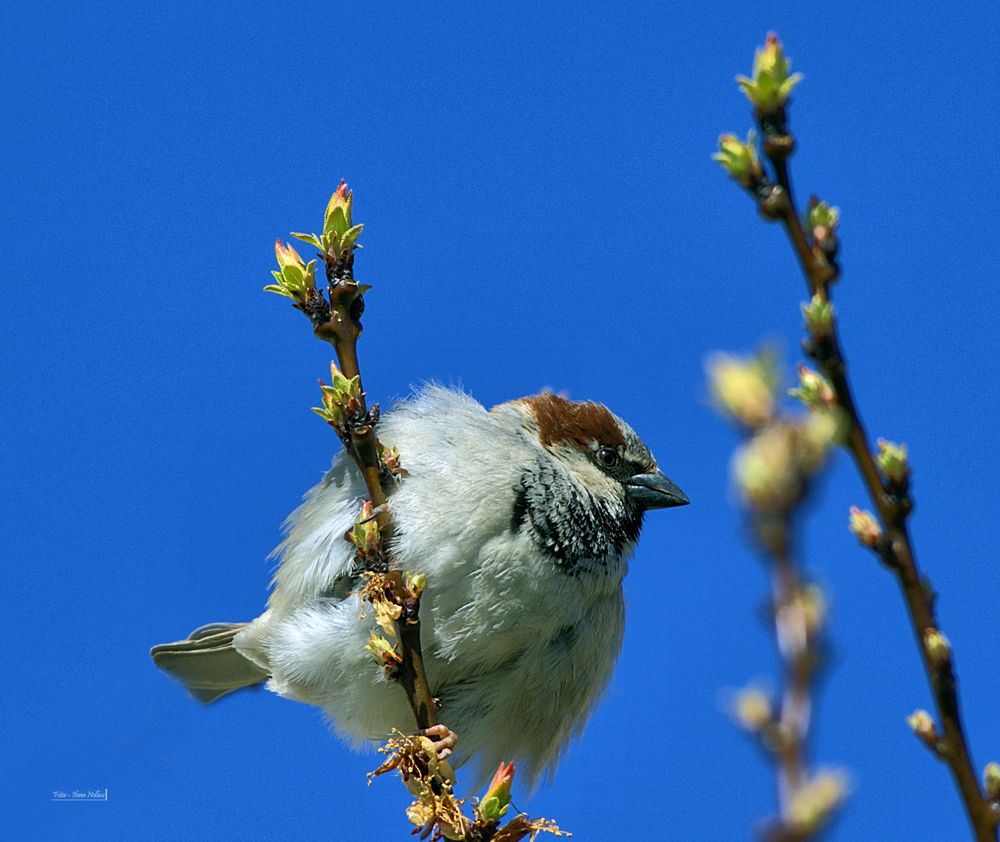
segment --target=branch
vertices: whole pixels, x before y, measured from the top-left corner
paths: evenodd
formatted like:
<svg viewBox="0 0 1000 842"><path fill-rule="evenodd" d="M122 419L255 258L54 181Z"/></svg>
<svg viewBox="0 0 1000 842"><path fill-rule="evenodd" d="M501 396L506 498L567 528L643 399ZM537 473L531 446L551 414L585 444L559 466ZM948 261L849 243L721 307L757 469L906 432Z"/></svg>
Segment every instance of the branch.
<svg viewBox="0 0 1000 842"><path fill-rule="evenodd" d="M373 509L380 546L378 552L368 552L369 559L380 562L365 566L367 571L386 577L385 596L400 608L396 625L401 658L391 672L406 694L418 728L422 730L438 725L437 706L427 679L422 655L419 618L420 594L407 586L401 571L380 563L384 554L391 557L393 528L386 481L393 482L394 470L382 459L383 448L376 435L379 407L369 408L363 391L357 344L363 329L361 319L367 287L357 283L354 276L354 255L363 225L352 225L352 195L342 181L325 211L323 234L292 234L297 238L317 248L324 263L328 297L315 287L315 259L307 265L291 246L275 245L280 271L272 273L277 283L264 288L292 299L295 307L309 317L316 336L332 345L340 368L332 367L334 385L324 388L324 408L315 410L334 427L363 477Z"/></svg>
<svg viewBox="0 0 1000 842"><path fill-rule="evenodd" d="M404 690L419 730L414 736L396 732L380 750L388 758L368 779L392 770L398 771L416 800L406 812L422 839L451 839L469 842L514 842L542 832L568 836L551 821L518 813L501 827L501 819L509 812L514 765L502 763L482 800L473 799L471 820L462 813L466 801L454 796L454 774L446 759L457 737L437 721L437 705L428 682L422 654L420 631L420 600L427 583L423 574L411 575L390 566L394 533L390 502L393 487L404 475L396 448L385 448L376 435L379 405L369 408L362 385L357 349L366 288L354 279L354 254L363 225L352 225L352 195L342 181L327 207L322 235L296 233L291 235L317 248L324 264L327 283L326 297L316 286L315 259L306 264L291 246L275 243L279 271L271 272L276 282L264 289L292 299L293 305L310 319L315 335L333 346L338 362L331 364L332 383L321 385L323 406L313 409L333 427L364 478L368 495L355 526L344 537L356 546L356 558L366 580L358 596L372 606L378 627L397 644L373 632L366 648Z"/></svg>
<svg viewBox="0 0 1000 842"><path fill-rule="evenodd" d="M837 211L814 199L810 202L808 232L804 229L794 196L787 162L796 142L787 128L785 110L789 91L798 79L787 75L789 65L772 33L755 63L754 78L740 81L753 104L756 121L762 133L764 152L774 172L774 182L768 180L754 150L728 135L721 140L718 160L757 200L763 216L781 221L800 263L812 300L804 309L809 336L803 347L825 374L846 421L846 445L877 512L879 524L861 540L876 549L899 583L943 730L934 752L950 769L978 842L996 842L999 814L980 788L963 728L950 647L940 629L934 611L934 595L918 566L906 522L913 508L904 448L881 441L878 460L873 454L847 375L834 315L830 285L837 279Z"/></svg>
<svg viewBox="0 0 1000 842"><path fill-rule="evenodd" d="M780 814L765 825L762 835L770 842L803 842L814 837L828 824L846 795L846 775L838 770L813 771L809 765L808 748L815 679L822 661L822 636L825 608L820 588L808 583L793 553L793 521L834 443L836 420L829 407L817 407L804 420L776 415L777 389L781 379L774 355L763 352L749 361L718 354L709 363L710 386L717 406L740 425L749 436L733 459L734 480L749 518L752 537L762 551L771 576L771 612L783 671L781 703L776 712L768 693L749 687L738 694L733 712L739 724L756 737L776 768Z"/></svg>
<svg viewBox="0 0 1000 842"><path fill-rule="evenodd" d="M328 319L315 325L314 334L333 345L343 375L348 379L358 378L359 404L356 423L349 423L350 440L347 449L359 468L366 484L369 498L378 513L375 517L383 547L391 555L393 527L387 493L383 486L383 479L388 473L379 456L380 446L375 430L378 412L369 412L361 382L356 343L362 331L360 320L363 291L353 279L353 273L347 278L338 277L336 262L328 253L326 257L330 284L328 290L330 305ZM394 676L405 692L419 729L427 729L438 724L437 707L426 676L422 654L419 617L420 598L405 587L402 571L390 568L385 574L403 610L396 624L402 660Z"/></svg>

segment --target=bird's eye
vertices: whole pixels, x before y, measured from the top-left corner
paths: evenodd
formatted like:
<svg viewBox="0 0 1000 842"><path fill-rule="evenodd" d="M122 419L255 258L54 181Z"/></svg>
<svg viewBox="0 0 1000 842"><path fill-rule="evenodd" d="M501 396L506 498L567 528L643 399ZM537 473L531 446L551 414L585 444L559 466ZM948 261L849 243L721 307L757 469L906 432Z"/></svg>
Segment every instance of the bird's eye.
<svg viewBox="0 0 1000 842"><path fill-rule="evenodd" d="M618 464L619 460L619 455L613 448L607 447L600 447L597 451L597 458L600 464L606 467L611 468Z"/></svg>

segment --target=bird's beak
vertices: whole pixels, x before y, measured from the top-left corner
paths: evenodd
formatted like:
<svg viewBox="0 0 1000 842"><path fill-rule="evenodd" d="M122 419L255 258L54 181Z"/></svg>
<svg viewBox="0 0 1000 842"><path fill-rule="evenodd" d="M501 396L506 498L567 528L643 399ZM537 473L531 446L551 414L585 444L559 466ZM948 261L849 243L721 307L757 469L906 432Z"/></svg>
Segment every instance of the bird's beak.
<svg viewBox="0 0 1000 842"><path fill-rule="evenodd" d="M687 505L690 501L681 489L661 472L657 470L653 472L634 475L626 483L626 490L629 498L641 509L655 509Z"/></svg>

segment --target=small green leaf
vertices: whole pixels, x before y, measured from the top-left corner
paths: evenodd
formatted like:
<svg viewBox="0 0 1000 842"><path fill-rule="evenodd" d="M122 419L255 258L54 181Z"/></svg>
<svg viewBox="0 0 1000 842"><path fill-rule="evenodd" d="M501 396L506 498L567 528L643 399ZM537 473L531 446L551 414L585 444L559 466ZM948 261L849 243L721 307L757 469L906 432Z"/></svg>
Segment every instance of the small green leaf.
<svg viewBox="0 0 1000 842"><path fill-rule="evenodd" d="M335 232L340 238L348 229L348 221L344 209L342 205L336 205L331 210L325 221L324 232Z"/></svg>
<svg viewBox="0 0 1000 842"><path fill-rule="evenodd" d="M346 231L341 238L341 250L348 250L352 248L356 242L364 226L363 224L359 224Z"/></svg>
<svg viewBox="0 0 1000 842"><path fill-rule="evenodd" d="M291 236L302 241L312 245L318 249L322 250L323 248L322 244L318 237L314 234L299 233L291 232Z"/></svg>
<svg viewBox="0 0 1000 842"><path fill-rule="evenodd" d="M305 276L302 268L293 265L289 265L284 268L282 274L285 285L290 289L300 289L304 288L304 282Z"/></svg>
<svg viewBox="0 0 1000 842"><path fill-rule="evenodd" d="M264 291L275 293L286 297L293 298L293 297L287 290L280 286L274 285L268 285L263 288Z"/></svg>

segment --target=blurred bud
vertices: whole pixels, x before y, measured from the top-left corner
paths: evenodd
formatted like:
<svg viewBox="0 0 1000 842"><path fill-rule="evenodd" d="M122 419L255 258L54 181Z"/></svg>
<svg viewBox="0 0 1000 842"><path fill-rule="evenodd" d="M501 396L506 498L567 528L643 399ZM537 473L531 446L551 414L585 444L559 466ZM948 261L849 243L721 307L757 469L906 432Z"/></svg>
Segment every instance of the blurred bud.
<svg viewBox="0 0 1000 842"><path fill-rule="evenodd" d="M789 395L800 400L809 408L814 410L830 408L836 406L836 396L830 383L826 378L801 363L798 365L799 387L789 390Z"/></svg>
<svg viewBox="0 0 1000 842"><path fill-rule="evenodd" d="M745 503L753 508L764 511L780 511L793 504L802 491L801 477L798 472L793 431L785 425L773 425L765 428L738 449L734 455L733 464L733 474L734 482Z"/></svg>
<svg viewBox="0 0 1000 842"><path fill-rule="evenodd" d="M835 311L832 303L819 295L814 295L810 302L801 305L807 331L815 339L828 337L832 334Z"/></svg>
<svg viewBox="0 0 1000 842"><path fill-rule="evenodd" d="M707 363L710 390L716 406L723 412L745 426L756 429L768 424L773 417L775 409L776 391L780 379L777 355L768 349L762 349L754 357L742 358L720 353L710 356Z"/></svg>
<svg viewBox="0 0 1000 842"><path fill-rule="evenodd" d="M845 416L838 408L831 411L810 413L799 426L798 449L800 469L806 474L815 473L823 466L833 446L843 439Z"/></svg>
<svg viewBox="0 0 1000 842"><path fill-rule="evenodd" d="M951 648L950 643L944 634L937 629L933 628L929 628L924 631L923 638L924 647L929 659L934 666L938 668L944 667L949 663L951 656Z"/></svg>
<svg viewBox="0 0 1000 842"><path fill-rule="evenodd" d="M712 159L718 162L734 180L749 189L755 188L763 179L763 171L756 150L756 133L750 129L745 142L732 134L722 134L718 140L719 151L712 155Z"/></svg>
<svg viewBox="0 0 1000 842"><path fill-rule="evenodd" d="M834 233L839 224L839 208L829 206L825 201L817 201L809 207L807 214L806 228L817 241L825 240Z"/></svg>
<svg viewBox="0 0 1000 842"><path fill-rule="evenodd" d="M882 439L877 441L878 451L875 461L885 477L892 482L900 483L907 479L910 471L906 444L899 444Z"/></svg>
<svg viewBox="0 0 1000 842"><path fill-rule="evenodd" d="M745 730L755 733L759 732L771 724L773 713L773 708L770 696L763 690L751 687L741 690L736 697L732 706L732 715L739 725Z"/></svg>
<svg viewBox="0 0 1000 842"><path fill-rule="evenodd" d="M794 426L795 434L795 452L799 472L804 476L816 473L826 462L832 448L841 439L843 414L838 410L827 412L811 412L800 422Z"/></svg>
<svg viewBox="0 0 1000 842"><path fill-rule="evenodd" d="M490 784L479 805L479 813L484 822L497 822L506 814L511 801L511 787L515 771L514 764L501 762Z"/></svg>
<svg viewBox="0 0 1000 842"><path fill-rule="evenodd" d="M289 245L283 245L279 239L275 243L275 253L280 271L271 271L276 283L265 286L264 290L291 298L298 304L304 303L310 295L315 293L315 277L314 272L315 260L305 264L295 250Z"/></svg>
<svg viewBox="0 0 1000 842"><path fill-rule="evenodd" d="M932 717L926 710L920 709L916 709L906 720L908 725L915 734L926 742L932 743L937 739L937 735Z"/></svg>
<svg viewBox="0 0 1000 842"><path fill-rule="evenodd" d="M996 762L991 762L986 765L983 774L984 788L989 799L1000 799L1000 765Z"/></svg>
<svg viewBox="0 0 1000 842"><path fill-rule="evenodd" d="M750 102L764 113L773 113L781 110L787 101L791 91L803 77L800 73L789 74L790 62L784 55L783 48L774 32L768 34L764 45L756 50L752 78L737 76L737 81Z"/></svg>
<svg viewBox="0 0 1000 842"><path fill-rule="evenodd" d="M800 834L813 834L823 827L846 798L848 786L847 775L841 770L820 771L794 793L787 808L786 821Z"/></svg>
<svg viewBox="0 0 1000 842"><path fill-rule="evenodd" d="M882 538L882 531L878 521L870 511L861 509L851 505L849 517L849 529L862 545L872 548L877 548Z"/></svg>

